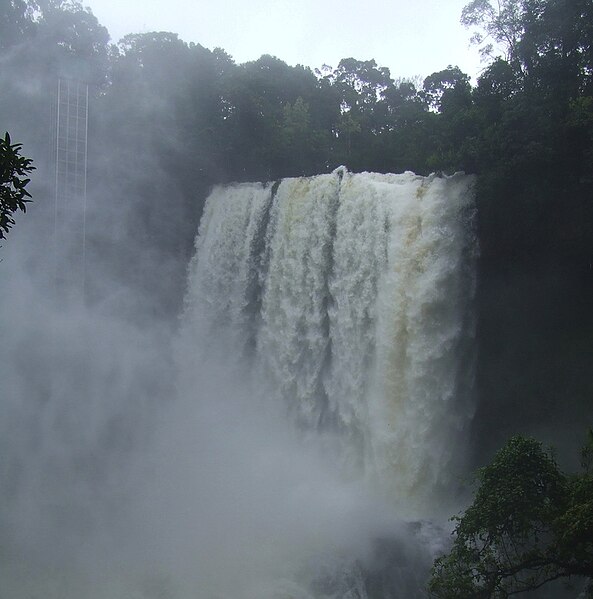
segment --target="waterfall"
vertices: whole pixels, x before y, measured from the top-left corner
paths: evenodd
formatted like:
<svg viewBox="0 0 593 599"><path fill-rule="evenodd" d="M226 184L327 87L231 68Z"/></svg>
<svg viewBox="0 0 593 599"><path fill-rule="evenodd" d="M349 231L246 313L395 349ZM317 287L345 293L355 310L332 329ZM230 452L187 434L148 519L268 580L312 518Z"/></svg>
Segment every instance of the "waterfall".
<svg viewBox="0 0 593 599"><path fill-rule="evenodd" d="M412 518L431 514L461 470L468 424L472 416L473 334L472 298L474 293L476 245L474 226L473 178L459 173L449 177L365 173L351 174L341 167L329 175L281 180L280 184L236 184L216 187L208 198L196 241L196 253L190 265L185 315L186 327L203 348L205 338L248 362L253 381L263 394L282 404L297 427L309 435L331 434L337 441L336 457L348 475L362 477L391 495Z"/></svg>
<svg viewBox="0 0 593 599"><path fill-rule="evenodd" d="M472 412L474 266L476 250L472 177L352 174L341 168L332 173L271 183L233 184L214 188L206 204L189 270L186 300L179 328L154 318L154 311L143 308L143 297L106 281L114 294L96 305L52 302L43 268L35 276L26 265L39 235L16 236L8 245L0 304L6 315L0 369L4 381L0 427L0 578L6 598L111 599L116 596L143 599L421 599L433 559L444 551L449 536L444 519L460 509L454 489L464 472L464 445ZM146 267L155 273L167 273L148 251ZM130 319L129 301L138 312Z"/></svg>

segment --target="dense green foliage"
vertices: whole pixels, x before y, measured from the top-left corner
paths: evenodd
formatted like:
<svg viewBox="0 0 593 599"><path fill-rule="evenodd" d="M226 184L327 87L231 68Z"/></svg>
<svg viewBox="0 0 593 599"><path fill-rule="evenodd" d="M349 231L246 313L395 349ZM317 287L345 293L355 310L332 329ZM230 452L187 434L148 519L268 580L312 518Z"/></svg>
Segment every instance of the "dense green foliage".
<svg viewBox="0 0 593 599"><path fill-rule="evenodd" d="M478 487L473 502L463 515L456 517L455 537L450 553L436 560L430 585L431 595L442 599L504 598L522 592L536 589L552 580L576 576L589 578L593 583L593 471L592 466L593 434L590 430L588 443L582 453L582 473L570 477L560 471L552 455L543 450L541 444L533 439L519 436L512 438L496 455L491 464L479 470L477 475Z"/></svg>
<svg viewBox="0 0 593 599"><path fill-rule="evenodd" d="M419 81L394 79L389 70L370 60L343 59L336 67L315 72L303 66L292 67L269 55L239 66L221 49L211 50L181 41L175 33L130 34L116 44L108 44L107 32L77 0L11 0L0 15L1 52L12 50L7 64L54 82L56 75L75 77L98 84L94 109L101 141L132 155L130 191L143 191L148 204L174 186L179 193L180 212L195 221L201 209L195 202L213 183L234 180L266 180L325 172L343 163L352 170L431 172L463 170L478 173L482 250L497 259L543 250L575 252L592 231L591 187L593 167L593 10L588 0L505 0L499 3L473 0L463 10L462 22L476 30L474 38L490 61L473 89L468 76L452 65ZM175 181L163 182L160 169L134 170L134 161L148 158L167 172L176 171ZM118 168L119 159L100 166Z"/></svg>
<svg viewBox="0 0 593 599"><path fill-rule="evenodd" d="M189 255L205 197L213 184L231 181L266 180L327 172L342 164L355 171L401 172L408 169L421 174L462 170L478 174L478 220L482 270L488 274L505 270L510 262L555 261L561 270L568 263L573 270L588 274L593 256L593 12L590 0L471 0L461 16L489 61L475 84L456 65L447 66L423 79L400 79L371 59L344 58L337 66L314 70L265 55L252 62L237 64L224 50L183 42L175 33L157 32L127 35L117 43L110 43L107 31L78 0L8 0L0 11L0 54L2 58L0 113L14 132L27 131L26 147L45 147L49 103L58 75L92 82L89 158L89 190L100 189L103 196L121 197L123 242L136 241L139 248L148 241L181 265ZM178 280L181 287L186 272L180 266Z"/></svg>
<svg viewBox="0 0 593 599"><path fill-rule="evenodd" d="M21 144L11 144L10 133L6 132L4 138L0 138L0 239L4 238L14 223L13 215L18 209L26 213L26 204L31 196L29 192L25 189L30 181L26 176L33 170L32 160L21 155Z"/></svg>

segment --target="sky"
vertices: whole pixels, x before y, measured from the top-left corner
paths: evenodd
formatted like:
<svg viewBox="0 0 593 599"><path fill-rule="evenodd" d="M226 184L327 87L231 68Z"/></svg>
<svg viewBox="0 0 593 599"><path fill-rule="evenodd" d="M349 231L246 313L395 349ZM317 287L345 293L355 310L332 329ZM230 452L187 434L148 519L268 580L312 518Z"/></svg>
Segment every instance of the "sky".
<svg viewBox="0 0 593 599"><path fill-rule="evenodd" d="M271 54L292 65L300 64L316 68L326 65L335 67L341 58L353 57L362 60L375 59L379 66L389 66L393 77L423 77L455 64L475 79L481 67L477 48L469 46L470 32L459 23L462 8L470 0L368 0L364 2L349 0L194 0L83 0L116 41L128 33L142 33L152 31L169 31L177 33L184 41L198 43L210 49L221 46L239 63L257 59L263 54Z"/></svg>

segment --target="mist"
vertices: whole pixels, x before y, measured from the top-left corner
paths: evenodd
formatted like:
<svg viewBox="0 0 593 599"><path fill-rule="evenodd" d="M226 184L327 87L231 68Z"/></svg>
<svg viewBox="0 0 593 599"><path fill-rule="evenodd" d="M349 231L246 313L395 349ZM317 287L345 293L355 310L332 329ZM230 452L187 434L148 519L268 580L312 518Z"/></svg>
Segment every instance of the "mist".
<svg viewBox="0 0 593 599"><path fill-rule="evenodd" d="M365 597L370 591L413 597L420 592L433 558L446 546L446 522L402 518L386 491L336 465L337 431L303 433L288 415L285 405L261 386L261 376L222 325L196 337L196 308L182 303L188 266L167 244L152 244L135 219L147 198L130 194L135 178L124 179L129 166L162 177L164 173L151 154L130 156L129 146L118 150L95 145L90 152L93 173L110 172L114 177L91 176L86 204L73 204L55 229L51 169L33 131L17 128L39 167L31 190L35 199L2 246L0 311L4 314L0 355L2 388L0 557L1 597L146 597L251 598L280 597ZM84 218L86 239L84 282L80 277L79 229ZM182 217L173 213L165 236L175 230ZM42 102L38 89L28 90L31 102ZM171 186L169 200L178 192Z"/></svg>
<svg viewBox="0 0 593 599"><path fill-rule="evenodd" d="M118 596L158 599L179 597L257 599L290 597L308 599L379 596L420 597L432 560L448 546L450 497L430 510L417 508L404 497L398 504L388 473L364 476L358 448L333 425L320 427L297 424L274 384L261 384L271 373L255 362L232 315L209 310L208 280L200 282L195 269L205 237L189 252L186 240L197 234L197 218L209 187L207 181L195 190L194 216L170 206L183 206L184 189L159 159L163 148L182 144L172 128L128 131L115 146L110 134L117 109L98 96L91 101L88 193L86 203L73 203L54 226L53 173L42 134L23 123L15 128L39 167L31 188L35 200L2 246L0 310L4 316L0 352L3 416L0 426L1 460L0 573L3 583L0 596L15 599L34 597L107 599ZM142 98L142 114L164 119L171 107L150 93ZM14 93L41 107L52 93L49 82ZM351 358L364 376L365 358L353 348ZM80 229L85 224L85 261L81 272ZM239 307L245 291L240 283L231 289ZM340 384L343 396L353 402L357 393ZM267 344L274 343L280 333L268 329ZM221 270L213 281L234 276ZM369 235L381 219L372 217ZM20 114L16 102L7 113ZM42 114L31 123L44 122Z"/></svg>
<svg viewBox="0 0 593 599"><path fill-rule="evenodd" d="M528 434L554 446L561 468L576 470L583 429L592 417L590 359L593 334L591 259L591 56L579 51L559 57L579 61L569 68L542 61L533 72L495 60L473 88L458 67L450 66L424 80L396 78L373 60L349 58L315 72L268 55L241 65L223 50L188 44L171 32L136 33L110 45L108 31L78 2L52 2L28 12L12 1L0 18L0 124L34 161L32 200L0 248L0 599L196 599L410 599L423 596L433 560L450 547L451 517L471 501L471 471L486 463L511 434ZM85 200L56 198L56 93L58 80L89 83L88 160ZM551 22L546 60L555 60L556 21Z"/></svg>
<svg viewBox="0 0 593 599"><path fill-rule="evenodd" d="M233 353L212 337L200 348L190 344L169 318L156 319L144 300L102 272L103 301L88 304L55 289L54 256L38 247L39 232L45 225L44 210L38 204L17 226L3 249L1 310L11 318L4 319L1 352L3 390L2 447L2 543L0 563L3 596L15 598L42 595L49 597L276 597L345 596L343 590L362 583L362 572L374 572L380 539L406 570L399 584L404 588L429 565L431 556L442 546L441 533L428 524L411 527L399 519L392 506L364 486L363 481L345 481L322 450L324 444L304 440L290 424L282 407L258 395L246 367L234 358L224 361L219 356ZM158 271L160 267L149 253L146 267ZM419 571L410 581L410 565ZM132 304L135 318L127 317Z"/></svg>
<svg viewBox="0 0 593 599"><path fill-rule="evenodd" d="M433 557L444 547L445 534L436 524L402 521L392 503L359 478L345 477L326 448L333 443L332 434L303 436L288 417L284 406L265 394L223 330L200 340L188 333L179 291L188 268L170 248L149 244L134 220L145 198L114 193L114 178L91 177L87 203L72 205L55 232L51 168L46 165L46 149L24 125L18 129L38 167L31 189L35 199L2 246L0 309L3 315L0 363L2 385L0 558L1 596L13 599L28 597L201 597L363 597L369 588L399 588L404 596L413 596L422 585ZM129 148L112 152L98 145L91 149L92 170L115 173L130 166ZM81 292L79 230L84 217L87 241L84 286ZM150 153L134 157L135 168L163 174ZM31 102L43 102L37 88L28 91ZM171 231L181 218L172 214Z"/></svg>

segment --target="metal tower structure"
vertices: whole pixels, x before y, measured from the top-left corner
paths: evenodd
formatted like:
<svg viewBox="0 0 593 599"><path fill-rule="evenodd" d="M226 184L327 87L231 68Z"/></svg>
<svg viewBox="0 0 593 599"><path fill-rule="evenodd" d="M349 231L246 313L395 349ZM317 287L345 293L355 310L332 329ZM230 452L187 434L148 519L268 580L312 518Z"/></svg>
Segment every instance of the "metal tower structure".
<svg viewBox="0 0 593 599"><path fill-rule="evenodd" d="M88 142L88 117L89 91L88 84L76 80L58 79L54 107L53 126L55 130L54 142L55 178L54 235L55 251L56 285L63 292L84 298L86 255L86 209Z"/></svg>

